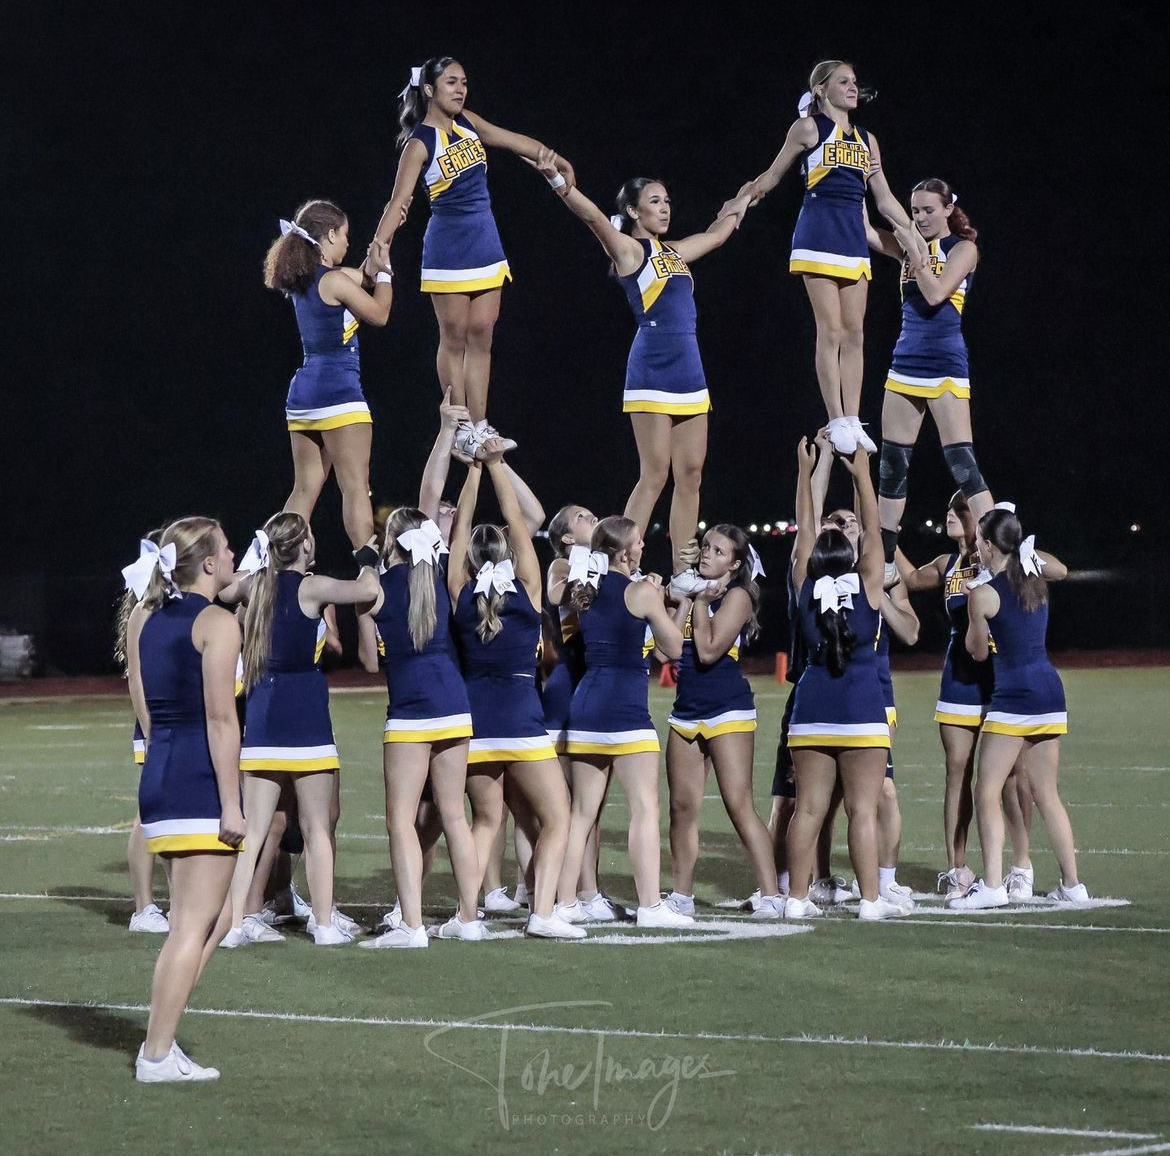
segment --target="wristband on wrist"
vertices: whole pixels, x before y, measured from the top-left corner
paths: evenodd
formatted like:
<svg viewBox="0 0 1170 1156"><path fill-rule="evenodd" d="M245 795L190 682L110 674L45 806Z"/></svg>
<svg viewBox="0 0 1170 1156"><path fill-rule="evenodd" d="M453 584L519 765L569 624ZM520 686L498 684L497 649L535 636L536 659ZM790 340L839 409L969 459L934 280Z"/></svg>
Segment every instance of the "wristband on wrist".
<svg viewBox="0 0 1170 1156"><path fill-rule="evenodd" d="M559 172L550 178L546 178L551 188L555 190L563 187L567 184L565 176Z"/></svg>
<svg viewBox="0 0 1170 1156"><path fill-rule="evenodd" d="M379 558L379 552L373 547L365 545L354 552L354 559L360 569L367 567L377 569Z"/></svg>
<svg viewBox="0 0 1170 1156"><path fill-rule="evenodd" d="M375 284L388 283L392 283L393 279L392 271L379 270L374 279Z"/></svg>

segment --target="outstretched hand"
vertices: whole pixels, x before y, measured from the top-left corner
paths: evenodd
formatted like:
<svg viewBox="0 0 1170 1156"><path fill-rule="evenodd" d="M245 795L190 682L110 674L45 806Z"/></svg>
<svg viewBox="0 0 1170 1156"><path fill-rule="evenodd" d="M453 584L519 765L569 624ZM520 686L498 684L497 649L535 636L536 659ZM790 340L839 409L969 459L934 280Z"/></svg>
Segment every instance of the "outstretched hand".
<svg viewBox="0 0 1170 1156"><path fill-rule="evenodd" d="M455 430L462 422L470 422L470 413L465 406L453 404L451 400L452 388L448 386L440 403L439 409L441 428Z"/></svg>
<svg viewBox="0 0 1170 1156"><path fill-rule="evenodd" d="M802 437L797 448L798 468L801 473L810 474L815 466L818 456L817 443L809 443L808 437Z"/></svg>
<svg viewBox="0 0 1170 1156"><path fill-rule="evenodd" d="M557 176L559 171L556 164L557 156L554 150L546 146L542 146L535 161L528 157L522 155L521 159L534 168L549 180Z"/></svg>

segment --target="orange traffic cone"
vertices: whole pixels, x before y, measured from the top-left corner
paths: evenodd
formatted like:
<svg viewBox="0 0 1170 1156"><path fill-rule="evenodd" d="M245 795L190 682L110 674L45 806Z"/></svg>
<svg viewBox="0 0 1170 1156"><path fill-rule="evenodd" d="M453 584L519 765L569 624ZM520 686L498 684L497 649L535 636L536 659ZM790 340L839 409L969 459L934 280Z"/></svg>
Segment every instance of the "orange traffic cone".
<svg viewBox="0 0 1170 1156"><path fill-rule="evenodd" d="M672 688L677 686L677 677L676 664L668 662L661 665L660 676L660 686L668 688Z"/></svg>
<svg viewBox="0 0 1170 1156"><path fill-rule="evenodd" d="M787 681L788 661L788 656L786 652L777 652L775 658L775 679L778 683Z"/></svg>

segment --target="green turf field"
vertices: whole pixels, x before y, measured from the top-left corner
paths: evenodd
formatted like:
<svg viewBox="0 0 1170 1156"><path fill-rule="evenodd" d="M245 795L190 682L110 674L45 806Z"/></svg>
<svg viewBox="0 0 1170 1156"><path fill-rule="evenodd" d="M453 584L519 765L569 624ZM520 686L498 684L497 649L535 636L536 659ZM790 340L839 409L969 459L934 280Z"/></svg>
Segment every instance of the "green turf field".
<svg viewBox="0 0 1170 1156"><path fill-rule="evenodd" d="M830 1154L994 1153L1009 1156L1170 1153L1170 757L1161 724L1170 701L1166 669L1066 671L1072 734L1064 741L1062 780L1090 893L1129 901L1075 912L1032 905L985 915L945 915L937 903L903 922L864 926L846 914L828 915L806 930L753 922L715 904L753 890L746 862L717 798L708 798L696 888L706 929L679 943L672 933L619 933L617 942L549 943L513 936L482 944L437 943L425 952L314 948L307 936L215 955L179 1032L186 1051L223 1071L217 1083L147 1088L133 1082L132 1059L142 1038L157 937L130 934L124 837L135 807L136 774L129 761L129 705L115 698L0 701L0 915L0 1099L6 1153L339 1152ZM381 741L383 694L335 694L334 719L343 761L343 813L338 833L338 902L357 917L378 918L393 895L382 812ZM901 727L894 746L905 825L900 880L930 891L942 861L940 746L930 717L937 677L913 673L897 676ZM613 896L632 900L621 789L615 786L604 818L603 879ZM759 678L756 796L766 817L776 730L786 688ZM443 858L425 896L429 913L446 918L455 897ZM1058 882L1038 814L1033 847L1038 895ZM665 720L668 693L654 686L654 717ZM848 874L842 822L836 869Z"/></svg>

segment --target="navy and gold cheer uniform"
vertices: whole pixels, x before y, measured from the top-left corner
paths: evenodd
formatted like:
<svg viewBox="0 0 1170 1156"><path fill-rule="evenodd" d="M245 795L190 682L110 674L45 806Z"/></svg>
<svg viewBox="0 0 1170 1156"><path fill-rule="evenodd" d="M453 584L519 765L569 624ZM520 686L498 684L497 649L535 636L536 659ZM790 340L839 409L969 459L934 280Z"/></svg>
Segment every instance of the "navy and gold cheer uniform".
<svg viewBox="0 0 1170 1156"><path fill-rule="evenodd" d="M151 735L139 784L139 811L147 850L153 853L203 851L236 852L219 840L221 803L207 732L201 656L190 639L194 621L211 603L201 595L189 592L151 612L139 635L139 665L149 718Z"/></svg>
<svg viewBox="0 0 1170 1156"><path fill-rule="evenodd" d="M687 263L668 245L654 237L640 239L645 258L637 271L620 279L639 327L629 353L623 399L623 412L661 413L684 417L707 413L711 406L696 336L696 310L693 297L693 280Z"/></svg>
<svg viewBox="0 0 1170 1156"><path fill-rule="evenodd" d="M304 363L293 376L286 401L287 428L294 432L330 430L353 424L369 424L373 421L360 384L358 329L358 320L342 305L328 305L322 301L319 290L321 278L332 270L322 264L315 271L313 280L304 294L293 294L292 298L304 353Z"/></svg>
<svg viewBox="0 0 1170 1156"><path fill-rule="evenodd" d="M885 386L887 390L909 396L932 399L949 392L962 399L970 398L968 353L961 329L962 310L974 275L969 274L950 297L937 305L931 305L925 300L915 278L908 273L908 262L904 260L901 273L902 325ZM930 267L933 276L942 276L948 255L963 238L952 235L929 241Z"/></svg>
<svg viewBox="0 0 1170 1156"><path fill-rule="evenodd" d="M992 695L994 676L991 659L978 662L967 651L965 641L968 627L967 582L976 577L980 568L977 556L964 563L962 555L956 553L949 558L944 579L944 605L951 624L934 721L941 724L979 729Z"/></svg>
<svg viewBox="0 0 1170 1156"><path fill-rule="evenodd" d="M244 735L240 766L242 771L309 772L338 770L340 765L329 712L329 693L326 678L319 665L325 641L326 626L323 617L309 618L299 605L299 589L306 575L293 569L276 572L267 667L247 695Z"/></svg>
<svg viewBox="0 0 1170 1156"><path fill-rule="evenodd" d="M430 201L431 215L423 240L421 290L426 293L471 293L499 287L512 277L491 208L486 176L487 158L485 146L465 115L457 115L449 131L420 122L410 135L426 147L427 159L421 177Z"/></svg>
<svg viewBox="0 0 1170 1156"><path fill-rule="evenodd" d="M478 634L479 618L478 601L473 582L468 582L460 593L453 618L474 730L467 763L522 762L557 758L545 726L544 711L535 684L536 651L540 638L540 612L533 606L522 584L516 581L516 590L505 594L497 610L503 629L486 644Z"/></svg>
<svg viewBox="0 0 1170 1156"><path fill-rule="evenodd" d="M818 143L803 154L802 169L806 191L792 240L790 273L817 274L852 281L871 278L871 265L864 221L864 201L871 165L868 132L855 126L845 130L824 114L815 113L811 116L818 129Z"/></svg>
<svg viewBox="0 0 1170 1156"><path fill-rule="evenodd" d="M383 742L410 742L427 743L471 737L473 732L468 696L458 665L451 633L451 605L442 566L432 567L437 621L433 635L420 652L415 650L408 623L410 563L391 566L380 578L383 594L382 604L373 617L385 649L385 669L389 702Z"/></svg>
<svg viewBox="0 0 1170 1156"><path fill-rule="evenodd" d="M732 732L755 732L757 724L754 697L749 683L739 666L741 638L737 637L728 652L708 665L699 661L693 637L693 617L697 610L713 618L723 601L722 597L704 607L700 604L693 604L684 625L682 654L678 667L676 698L667 724L684 739L711 738Z"/></svg>
<svg viewBox="0 0 1170 1156"><path fill-rule="evenodd" d="M540 690L546 731L558 754L566 753L567 746L570 704L575 690L585 672L584 644L577 611L570 606L553 607L545 598L545 609L550 625L549 634L556 651L557 662L545 679Z"/></svg>

